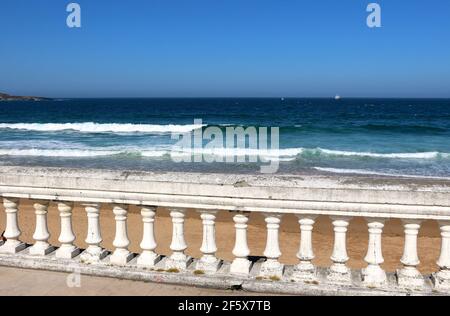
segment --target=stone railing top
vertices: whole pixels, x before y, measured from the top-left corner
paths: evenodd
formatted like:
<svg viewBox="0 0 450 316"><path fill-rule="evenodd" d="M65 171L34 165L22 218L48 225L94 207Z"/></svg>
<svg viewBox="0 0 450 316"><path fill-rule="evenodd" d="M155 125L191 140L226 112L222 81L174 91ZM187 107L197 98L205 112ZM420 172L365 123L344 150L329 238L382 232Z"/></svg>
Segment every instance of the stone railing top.
<svg viewBox="0 0 450 316"><path fill-rule="evenodd" d="M199 184L232 185L236 187L273 187L306 188L333 188L383 190L416 191L433 191L450 192L450 178L393 177L374 175L367 176L363 175L322 175L300 174L261 175L239 174L201 173L175 172L124 171L100 169L81 169L38 167L10 167L0 166L1 181L5 175L15 177L26 176L28 181L33 177L40 177L64 180L88 179L122 181L157 182L170 182Z"/></svg>
<svg viewBox="0 0 450 316"><path fill-rule="evenodd" d="M16 197L115 203L144 204L171 207L179 207L269 212L284 212L288 213L311 212L329 214L344 214L364 216L417 217L443 219L450 219L450 180L438 179L390 177L380 176L316 175L258 175L202 173L121 171L55 168L9 167L0 167L0 194L4 196Z"/></svg>

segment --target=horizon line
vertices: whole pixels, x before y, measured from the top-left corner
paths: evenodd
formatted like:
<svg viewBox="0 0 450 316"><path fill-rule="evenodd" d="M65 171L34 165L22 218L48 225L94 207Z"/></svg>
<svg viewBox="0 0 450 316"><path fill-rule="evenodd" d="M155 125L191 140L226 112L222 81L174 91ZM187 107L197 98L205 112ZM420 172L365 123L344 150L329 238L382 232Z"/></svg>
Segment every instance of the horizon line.
<svg viewBox="0 0 450 316"><path fill-rule="evenodd" d="M336 100L334 96L327 97L315 96L293 96L283 97L251 96L134 96L125 96L121 97L115 96L113 97L109 96L97 96L93 97L48 97L54 99L285 99L330 99L338 101L348 99L450 99L450 96L446 97L401 97L403 96L385 97L362 96L352 97L346 97L340 96L340 99Z"/></svg>

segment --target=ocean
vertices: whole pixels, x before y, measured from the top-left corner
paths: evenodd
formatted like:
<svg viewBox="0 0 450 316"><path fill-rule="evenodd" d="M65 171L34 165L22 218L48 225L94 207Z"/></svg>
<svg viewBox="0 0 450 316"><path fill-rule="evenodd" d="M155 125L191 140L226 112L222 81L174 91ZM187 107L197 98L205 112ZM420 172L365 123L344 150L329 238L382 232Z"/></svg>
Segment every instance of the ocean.
<svg viewBox="0 0 450 316"><path fill-rule="evenodd" d="M450 99L375 99L343 98L339 100L320 98L170 98L125 99L65 99L35 102L0 102L0 165L46 166L132 170L210 172L259 173L261 161L207 162L178 162L173 159L174 144L178 141L171 136L172 132L183 133L201 130L214 126L225 132L228 127L279 127L278 174L321 173L399 175L417 177L450 177ZM233 151L215 150L214 156L227 156L237 152L242 156L255 152L245 148L247 143ZM274 158L270 151L256 149L257 153ZM202 124L195 124L194 119L202 119Z"/></svg>

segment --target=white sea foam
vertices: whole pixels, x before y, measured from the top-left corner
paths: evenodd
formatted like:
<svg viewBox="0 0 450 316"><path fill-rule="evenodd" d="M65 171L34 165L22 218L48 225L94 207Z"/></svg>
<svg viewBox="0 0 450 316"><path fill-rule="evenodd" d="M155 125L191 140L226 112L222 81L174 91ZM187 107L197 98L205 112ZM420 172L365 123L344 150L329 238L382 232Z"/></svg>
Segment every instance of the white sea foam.
<svg viewBox="0 0 450 316"><path fill-rule="evenodd" d="M450 178L446 177L425 176L415 175L401 174L397 174L381 172L359 169L349 169L331 168L313 167L313 169L315 169L319 171L321 171L340 174L351 174L372 175L376 175L385 176L396 177L417 178L438 179L443 179L447 180L450 179Z"/></svg>
<svg viewBox="0 0 450 316"><path fill-rule="evenodd" d="M59 150L55 149L0 149L0 157L5 155L10 156L33 156L56 157L88 157L109 156L121 153L119 151L97 150L90 150L68 149L63 149Z"/></svg>
<svg viewBox="0 0 450 316"><path fill-rule="evenodd" d="M432 159L436 158L440 155L443 157L448 157L450 154L446 153L432 152L410 153L383 153L361 152L357 152L343 151L323 149L319 148L318 150L324 153L329 155L346 156L359 156L364 157L387 158L391 158L414 159Z"/></svg>
<svg viewBox="0 0 450 316"><path fill-rule="evenodd" d="M230 148L200 148L190 151L194 154L201 154L225 156L256 156L272 158L279 158L280 161L293 161L298 155L307 154L314 154L330 156L361 157L383 158L394 159L435 159L440 157L445 158L450 158L450 154L448 153L431 152L409 153L383 153L361 152L357 152L333 150L318 148L314 149L304 148L269 149Z"/></svg>
<svg viewBox="0 0 450 316"><path fill-rule="evenodd" d="M149 147L128 146L106 147L90 147L78 144L74 144L57 141L22 141L14 142L10 141L0 142L0 155L17 156L36 156L59 157L89 157L119 155L130 155L148 157L162 157L165 155L169 155L173 157L186 156L196 154L226 157L232 156L236 157L249 156L256 156L271 160L286 161L294 161L299 155L306 159L311 155L322 155L331 157L335 156L354 157L367 157L389 159L411 159L415 160L424 159L450 158L450 154L446 153L433 152L415 153L381 153L359 152L342 151L325 149L318 148L314 149L301 148L269 149L233 148L186 148L172 147L169 143L163 146Z"/></svg>
<svg viewBox="0 0 450 316"><path fill-rule="evenodd" d="M162 157L170 153L170 151L166 150L146 150L139 153L139 154L144 157Z"/></svg>
<svg viewBox="0 0 450 316"><path fill-rule="evenodd" d="M430 152L412 153L383 153L361 152L343 151L317 148L313 149L309 148L303 148L270 149L231 148L210 148L212 149L204 148L194 149L190 152L194 154L202 154L226 156L254 156L277 157L284 161L290 161L295 159L297 155L308 154L314 154L330 156L361 157L383 158L396 159L435 159L439 157L443 157L445 158L450 157L449 153Z"/></svg>
<svg viewBox="0 0 450 316"><path fill-rule="evenodd" d="M104 132L121 133L168 133L172 132L183 133L192 131L200 128L205 125L194 124L186 125L175 125L171 124L165 125L143 124L124 124L114 123L106 124L90 122L86 122L82 123L4 123L0 123L0 129L13 129L34 131L47 132L70 130L89 133L100 133Z"/></svg>
<svg viewBox="0 0 450 316"><path fill-rule="evenodd" d="M169 154L174 157L190 155L197 154L214 156L225 157L235 157L254 156L263 157L270 160L288 161L295 160L296 155L300 153L303 150L301 148L283 149L263 149L241 148L197 148L187 149L173 148Z"/></svg>

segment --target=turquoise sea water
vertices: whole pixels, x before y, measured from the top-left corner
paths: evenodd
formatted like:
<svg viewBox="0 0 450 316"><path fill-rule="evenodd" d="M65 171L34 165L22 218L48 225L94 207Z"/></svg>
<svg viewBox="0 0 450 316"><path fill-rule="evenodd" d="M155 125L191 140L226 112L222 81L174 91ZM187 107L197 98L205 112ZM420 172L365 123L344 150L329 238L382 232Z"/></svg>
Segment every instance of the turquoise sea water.
<svg viewBox="0 0 450 316"><path fill-rule="evenodd" d="M85 167L139 170L230 172L259 172L258 163L247 162L223 163L175 163L171 155L176 140L171 138L172 131L182 133L214 126L225 132L226 128L235 126L280 127L279 173L320 172L381 174L444 177L450 177L450 99L299 99L205 98L191 99L67 99L37 102L0 102L0 165L28 165ZM234 150L241 155L256 152L245 150L245 146ZM217 150L215 156L227 156L229 152ZM194 125L194 119L201 119L204 125ZM260 152L264 155L271 156L268 152Z"/></svg>

